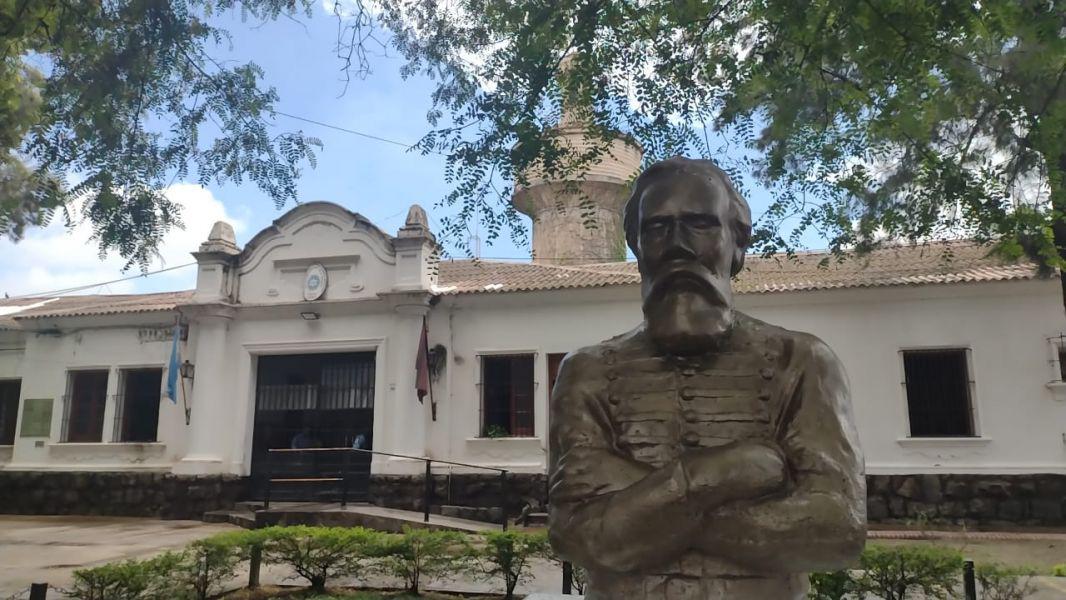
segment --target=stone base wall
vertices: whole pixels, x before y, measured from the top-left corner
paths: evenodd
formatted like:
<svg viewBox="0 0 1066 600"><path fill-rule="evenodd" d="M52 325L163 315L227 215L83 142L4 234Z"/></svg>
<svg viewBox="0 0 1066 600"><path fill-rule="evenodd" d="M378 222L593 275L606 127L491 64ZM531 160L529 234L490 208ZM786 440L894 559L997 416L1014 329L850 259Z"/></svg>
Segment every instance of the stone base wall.
<svg viewBox="0 0 1066 600"><path fill-rule="evenodd" d="M0 471L0 513L30 515L93 515L150 517L168 519L201 519L204 513L213 510L230 508L245 496L246 479L233 476L182 476L158 473L5 471Z"/></svg>
<svg viewBox="0 0 1066 600"><path fill-rule="evenodd" d="M1033 475L973 475L940 474L936 475L867 475L868 495L867 505L869 522L874 524L919 525L923 523L977 526L1066 526L1066 475L1037 474ZM450 476L434 475L434 506L448 505L487 508L500 506L498 476L457 474ZM423 510L423 476L375 475L371 477L369 497L374 504L409 510ZM542 474L509 474L508 479L507 513L513 517L528 503L542 507L546 502L546 476Z"/></svg>
<svg viewBox="0 0 1066 600"><path fill-rule="evenodd" d="M893 523L920 524L924 522L975 526L990 525L1066 526L1066 475L1038 474L1016 475L983 475L932 474L928 475L868 475L868 518L871 523Z"/></svg>
<svg viewBox="0 0 1066 600"><path fill-rule="evenodd" d="M0 471L0 514L141 516L169 519L200 519L206 511L231 508L237 501L248 499L248 479L231 476L183 476L155 473ZM869 522L900 525L943 524L977 526L1066 526L1066 475L1037 474L1021 475L974 475L940 474L932 475L868 475L868 510ZM500 479L496 475L455 474L434 476L433 507L452 506L482 509L482 518L495 517L501 504ZM424 487L422 475L371 475L368 500L382 506L419 511L423 510ZM509 473L505 504L509 516L517 516L528 503L539 509L546 504L546 478L545 474Z"/></svg>
<svg viewBox="0 0 1066 600"><path fill-rule="evenodd" d="M500 477L496 475L464 474L434 475L434 490L430 506L459 506L488 509L501 507ZM376 505L400 509L419 511L424 510L424 477L420 475L371 475L368 499ZM510 473L507 478L506 503L507 515L517 516L528 503L536 507L546 506L546 474Z"/></svg>

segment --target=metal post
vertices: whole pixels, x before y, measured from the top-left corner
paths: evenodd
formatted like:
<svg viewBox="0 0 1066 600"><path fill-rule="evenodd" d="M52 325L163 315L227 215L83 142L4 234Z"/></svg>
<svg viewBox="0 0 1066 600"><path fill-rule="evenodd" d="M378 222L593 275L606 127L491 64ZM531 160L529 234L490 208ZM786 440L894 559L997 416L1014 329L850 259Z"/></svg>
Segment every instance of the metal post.
<svg viewBox="0 0 1066 600"><path fill-rule="evenodd" d="M342 508L346 507L348 492L348 476L350 469L350 457L352 453L351 451L344 451L343 456L341 478L341 506Z"/></svg>
<svg viewBox="0 0 1066 600"><path fill-rule="evenodd" d="M562 593L566 595L572 594L573 580L573 567L571 562L562 562Z"/></svg>
<svg viewBox="0 0 1066 600"><path fill-rule="evenodd" d="M425 461L424 499L424 522L428 523L430 519L430 506L432 501L433 491L433 484L431 470L431 460L427 459Z"/></svg>
<svg viewBox="0 0 1066 600"><path fill-rule="evenodd" d="M46 600L48 588L48 583L32 583L29 592L29 600Z"/></svg>
<svg viewBox="0 0 1066 600"><path fill-rule="evenodd" d="M248 589L255 589L259 587L260 583L260 571L262 556L262 546L259 544L254 544L251 548L249 562L249 570Z"/></svg>
<svg viewBox="0 0 1066 600"><path fill-rule="evenodd" d="M964 562L963 576L964 584L964 596L966 600L977 600L977 598L974 565L974 561L969 559Z"/></svg>
<svg viewBox="0 0 1066 600"><path fill-rule="evenodd" d="M502 520L502 530L506 531L508 527L508 516L507 509L508 505L507 501L508 491L508 483L507 476L508 474L506 470L501 470L499 478L500 486Z"/></svg>
<svg viewBox="0 0 1066 600"><path fill-rule="evenodd" d="M209 576L208 562L208 554L206 548L200 558L199 569L197 579L197 585L203 594L202 598L206 598L207 596Z"/></svg>
<svg viewBox="0 0 1066 600"><path fill-rule="evenodd" d="M264 510L268 510L270 507L270 503L273 469L269 452L267 456L265 477L266 479L266 484L264 496Z"/></svg>

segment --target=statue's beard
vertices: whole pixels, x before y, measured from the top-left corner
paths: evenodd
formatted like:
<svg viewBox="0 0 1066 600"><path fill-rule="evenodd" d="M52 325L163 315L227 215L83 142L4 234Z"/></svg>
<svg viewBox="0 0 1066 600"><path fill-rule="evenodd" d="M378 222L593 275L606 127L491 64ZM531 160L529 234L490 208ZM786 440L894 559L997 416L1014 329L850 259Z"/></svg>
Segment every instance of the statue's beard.
<svg viewBox="0 0 1066 600"><path fill-rule="evenodd" d="M649 335L657 347L670 354L685 355L705 353L719 348L731 329L734 321L731 292L728 279L711 276L702 269L686 269L673 270L651 281L645 288L643 308Z"/></svg>

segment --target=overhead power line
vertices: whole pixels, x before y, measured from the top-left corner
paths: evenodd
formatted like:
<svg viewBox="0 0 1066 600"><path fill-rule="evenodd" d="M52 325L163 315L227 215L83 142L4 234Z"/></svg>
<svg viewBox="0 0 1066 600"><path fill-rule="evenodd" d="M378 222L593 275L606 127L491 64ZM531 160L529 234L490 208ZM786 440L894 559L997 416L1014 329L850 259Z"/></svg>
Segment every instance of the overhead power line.
<svg viewBox="0 0 1066 600"><path fill-rule="evenodd" d="M280 111L273 111L278 115L328 128L366 138L399 146L408 149L414 148L414 144L410 144L355 130L303 117Z"/></svg>
<svg viewBox="0 0 1066 600"><path fill-rule="evenodd" d="M191 266L197 264L196 261L143 273L135 275L108 281L55 290L18 295L9 297L8 299L20 299L45 296L58 296L112 284L146 277Z"/></svg>

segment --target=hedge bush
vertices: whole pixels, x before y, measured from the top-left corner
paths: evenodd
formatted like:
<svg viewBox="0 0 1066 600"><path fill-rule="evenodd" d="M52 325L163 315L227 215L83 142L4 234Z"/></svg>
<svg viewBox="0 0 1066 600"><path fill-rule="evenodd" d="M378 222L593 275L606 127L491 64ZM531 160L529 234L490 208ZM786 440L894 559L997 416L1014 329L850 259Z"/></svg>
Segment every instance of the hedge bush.
<svg viewBox="0 0 1066 600"><path fill-rule="evenodd" d="M475 536L452 532L406 529L403 534L388 534L366 529L294 526L230 532L195 542L180 552L169 552L147 560L121 562L75 572L73 588L64 591L75 600L203 600L221 593L255 546L262 549L264 564L285 565L308 582L314 593L323 594L328 581L340 576L357 576L372 572L388 573L400 579L408 591L417 595L426 578L447 578L448 574L470 573L485 581L498 582L512 599L517 585L531 579L532 562L539 558L554 559L545 533L489 532ZM811 600L855 600L872 597L884 600L903 600L920 594L927 599L951 599L960 585L963 561L961 554L953 549L923 545L904 546L872 546L863 551L858 570L811 574ZM977 574L985 600L1021 600L1032 594L1032 569L1007 567L996 564L977 565ZM574 565L575 584L579 592L584 592L584 570ZM1066 564L1058 572L1066 575Z"/></svg>
<svg viewBox="0 0 1066 600"><path fill-rule="evenodd" d="M482 534L482 543L476 555L477 562L482 579L495 580L502 578L505 585L505 598L509 600L514 598L514 591L519 583L527 581L531 578L531 563L534 558L549 558L551 550L546 533L529 533L513 531L495 531Z"/></svg>
<svg viewBox="0 0 1066 600"><path fill-rule="evenodd" d="M171 585L171 579L185 558L183 553L168 552L146 560L134 560L107 564L94 568L78 570L73 573L73 587L63 590L64 594L77 600L171 600L188 598L190 589Z"/></svg>
<svg viewBox="0 0 1066 600"><path fill-rule="evenodd" d="M380 532L359 527L352 528L295 526L275 526L254 531L248 542L261 544L265 562L289 566L298 576L308 582L312 591L324 594L326 582L339 576L357 576L374 556L374 549L379 546Z"/></svg>
<svg viewBox="0 0 1066 600"><path fill-rule="evenodd" d="M401 580L406 590L417 595L424 580L430 578L442 578L464 570L469 552L469 546L466 536L456 531L437 531L405 527L402 534L384 534L380 536L375 547L370 551L370 555L377 559L373 568Z"/></svg>
<svg viewBox="0 0 1066 600"><path fill-rule="evenodd" d="M183 559L177 566L175 583L191 592L191 596L197 600L205 600L222 591L224 584L233 579L241 562L246 559L249 545L254 536L252 532L240 531L220 534L194 542L188 546L183 554Z"/></svg>
<svg viewBox="0 0 1066 600"><path fill-rule="evenodd" d="M809 577L810 589L808 596L811 600L847 600L855 590L856 585L850 573L844 570L824 573L811 573Z"/></svg>
<svg viewBox="0 0 1066 600"><path fill-rule="evenodd" d="M904 600L914 591L921 591L925 599L949 600L959 584L964 560L957 550L938 546L916 545L891 547L874 545L867 548L861 555L858 574L853 577L856 593L861 597L864 592L885 600Z"/></svg>
<svg viewBox="0 0 1066 600"><path fill-rule="evenodd" d="M1022 600L1032 595L1036 590L1032 577L1037 574L1036 570L1028 567L1011 567L996 563L976 565L976 577L982 591L982 600Z"/></svg>

